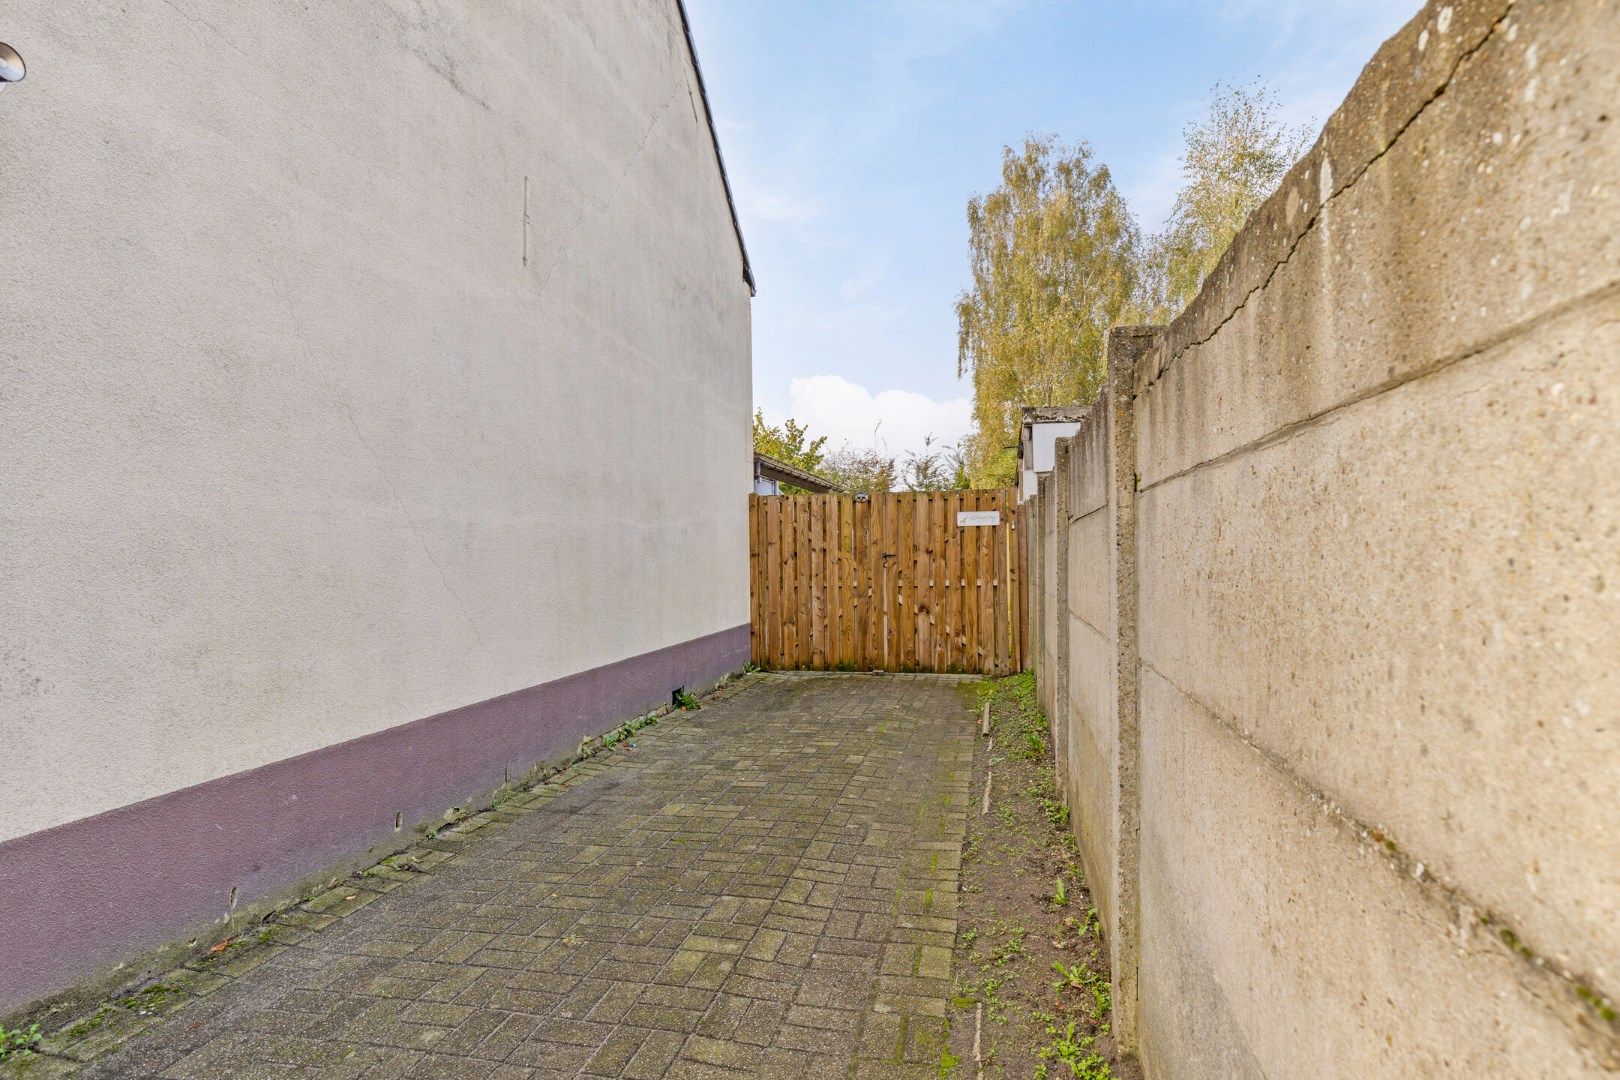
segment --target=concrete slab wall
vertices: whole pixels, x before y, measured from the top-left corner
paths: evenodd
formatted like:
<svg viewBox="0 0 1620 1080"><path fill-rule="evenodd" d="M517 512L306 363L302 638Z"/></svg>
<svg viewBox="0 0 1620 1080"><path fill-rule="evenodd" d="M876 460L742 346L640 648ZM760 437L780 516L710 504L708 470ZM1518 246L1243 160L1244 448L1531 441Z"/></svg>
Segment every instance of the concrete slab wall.
<svg viewBox="0 0 1620 1080"><path fill-rule="evenodd" d="M747 660L746 495L750 487L750 288L676 0L489 5L458 0L232 4L204 18L182 4L21 0L7 6L4 37L27 58L30 77L0 98L3 393L0 400L0 724L8 753L0 787L0 841L36 836L214 782L594 671L610 670L602 709L667 700L670 679L697 684ZM566 745L592 717L535 708L509 719L497 744L462 747L416 777L428 786L377 794L358 845L420 803L463 797ZM233 883L186 879L186 919L226 910ZM319 847L315 834L284 837L287 874ZM0 981L0 1007L35 988L34 974ZM152 867L189 857L156 847Z"/></svg>
<svg viewBox="0 0 1620 1080"><path fill-rule="evenodd" d="M1140 899L1104 924L1139 941L1135 963L1115 970L1139 989L1116 999L1151 1076L1598 1075L1620 1068L1620 832L1611 825L1620 797L1620 598L1620 186L1620 4L1609 1L1432 3L1379 52L1318 142L1253 218L1188 311L1152 339L1131 373L1132 477L1117 501L1134 506L1134 526L1107 537L1080 512L1070 524L1070 803L1101 910L1134 887ZM1137 611L1139 666L1114 642L1114 679L1105 677L1096 568L1131 545L1135 579L1107 602ZM1084 432L1074 440L1065 477L1081 510L1096 470ZM1142 695L1113 738L1101 722L1107 696ZM1133 812L1141 833L1134 858L1117 839ZM1135 755L1139 776L1128 784L1112 762Z"/></svg>
<svg viewBox="0 0 1620 1080"><path fill-rule="evenodd" d="M1091 408L1071 444L1066 470L1057 476L1070 487L1067 616L1070 622L1068 696L1057 725L1068 732L1065 793L1093 899L1104 927L1115 924L1117 713L1113 587L1110 553L1113 546L1108 479L1110 464L1106 402L1100 401Z"/></svg>
<svg viewBox="0 0 1620 1080"><path fill-rule="evenodd" d="M1041 590L1039 652L1043 670L1055 676L1057 668L1057 623L1061 606L1057 592L1058 529L1056 519L1056 495L1051 473L1038 478L1036 501L1039 527L1038 542L1040 546L1039 573L1036 578ZM1038 685L1039 700L1048 717L1056 716L1055 678L1047 678Z"/></svg>

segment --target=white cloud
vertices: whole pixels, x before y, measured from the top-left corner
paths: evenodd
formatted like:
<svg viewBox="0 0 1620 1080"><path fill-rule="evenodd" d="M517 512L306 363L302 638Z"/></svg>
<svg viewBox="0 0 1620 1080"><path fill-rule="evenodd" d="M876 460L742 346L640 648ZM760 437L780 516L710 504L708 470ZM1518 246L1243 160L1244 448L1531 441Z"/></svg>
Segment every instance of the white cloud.
<svg viewBox="0 0 1620 1080"><path fill-rule="evenodd" d="M846 444L862 448L878 444L902 462L907 452L921 451L926 436L933 435L941 444L955 443L971 429L971 406L966 396L939 402L920 393L891 388L877 393L835 374L794 378L790 385L790 404L786 415L807 426L812 436L829 436L828 449L836 449ZM771 417L777 423L784 417Z"/></svg>

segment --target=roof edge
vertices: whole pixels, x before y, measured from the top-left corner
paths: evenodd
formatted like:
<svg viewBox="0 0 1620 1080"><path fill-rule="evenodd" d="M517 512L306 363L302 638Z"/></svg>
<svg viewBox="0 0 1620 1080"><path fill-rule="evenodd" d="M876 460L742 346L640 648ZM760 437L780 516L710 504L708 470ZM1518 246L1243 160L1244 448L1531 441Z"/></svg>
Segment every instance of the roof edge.
<svg viewBox="0 0 1620 1080"><path fill-rule="evenodd" d="M751 297L757 295L757 289L737 210L736 203L723 156L690 22L684 0L674 0L680 18L700 96L703 102L706 120L710 135L743 265L743 279L749 288Z"/></svg>
<svg viewBox="0 0 1620 1080"><path fill-rule="evenodd" d="M1021 406L1021 416L1024 423L1053 423L1076 422L1082 419L1090 407L1090 403L1058 406Z"/></svg>
<svg viewBox="0 0 1620 1080"><path fill-rule="evenodd" d="M827 478L782 461L756 450L754 456L756 475L762 475L781 483L785 483L804 488L814 493L842 493L842 487Z"/></svg>

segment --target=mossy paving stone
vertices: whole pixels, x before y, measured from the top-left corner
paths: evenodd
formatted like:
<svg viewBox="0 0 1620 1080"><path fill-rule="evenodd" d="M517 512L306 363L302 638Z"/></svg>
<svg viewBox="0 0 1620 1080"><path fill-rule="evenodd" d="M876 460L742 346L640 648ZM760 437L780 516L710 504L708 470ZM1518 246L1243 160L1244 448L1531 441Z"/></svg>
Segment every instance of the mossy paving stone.
<svg viewBox="0 0 1620 1080"><path fill-rule="evenodd" d="M330 1076L904 1077L937 1075L948 1032L959 857L969 810L975 721L953 676L758 674L629 735L532 792L519 792L275 918L273 925L187 967L186 980L146 1015L118 1005L73 1045L54 1035L19 1075L242 1077L300 1072Z"/></svg>

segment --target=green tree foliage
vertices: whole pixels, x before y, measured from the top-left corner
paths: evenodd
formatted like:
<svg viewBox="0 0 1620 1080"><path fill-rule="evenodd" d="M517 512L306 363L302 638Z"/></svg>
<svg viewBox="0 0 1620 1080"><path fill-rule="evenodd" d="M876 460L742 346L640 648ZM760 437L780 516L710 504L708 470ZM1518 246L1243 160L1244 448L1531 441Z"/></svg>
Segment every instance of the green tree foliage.
<svg viewBox="0 0 1620 1080"><path fill-rule="evenodd" d="M779 428L766 423L762 410L756 409L753 421L754 452L766 455L784 463L812 472L818 472L825 457L824 448L827 436L809 440L807 428L789 417Z"/></svg>
<svg viewBox="0 0 1620 1080"><path fill-rule="evenodd" d="M963 489L970 486L967 469L966 452L962 446L941 446L933 435L924 437L924 448L919 452L908 452L902 470L902 482L907 489L913 491L937 491Z"/></svg>
<svg viewBox="0 0 1620 1080"><path fill-rule="evenodd" d="M899 479L895 458L878 447L859 449L846 445L826 457L820 472L848 493L893 491Z"/></svg>
<svg viewBox="0 0 1620 1080"><path fill-rule="evenodd" d="M1106 168L1096 162L1088 144L1065 145L1052 136L1029 137L1020 151L1004 147L1001 185L968 203L972 284L957 300L959 331L958 375L972 374L975 399L975 429L968 442L968 474L976 487L1005 486L1015 481L1018 406L1084 403L1094 399L1103 377L1106 332L1128 318L1138 291L1141 245L1139 233Z"/></svg>
<svg viewBox="0 0 1620 1080"><path fill-rule="evenodd" d="M1245 87L1215 85L1206 118L1185 128L1182 161L1183 184L1164 232L1155 237L1148 250L1145 307L1154 321L1164 321L1181 311L1196 294L1248 217L1271 193L1308 143L1310 128L1286 126L1278 116L1280 104L1264 83Z"/></svg>

